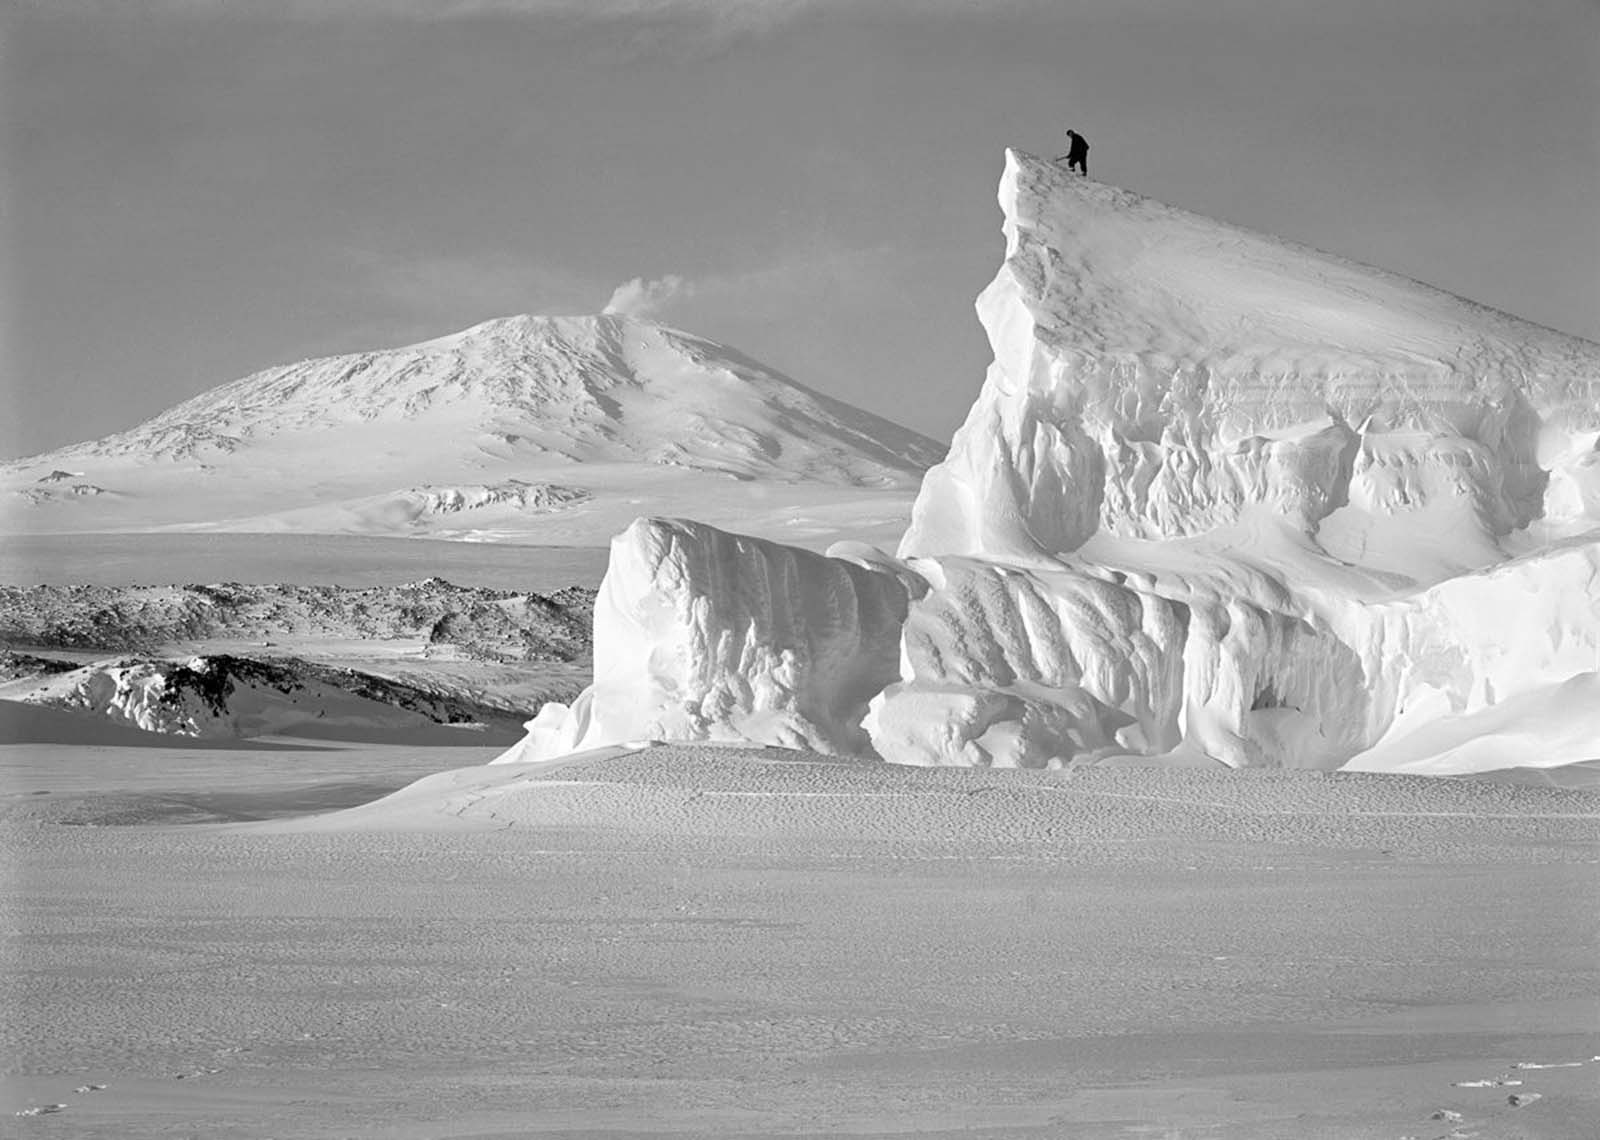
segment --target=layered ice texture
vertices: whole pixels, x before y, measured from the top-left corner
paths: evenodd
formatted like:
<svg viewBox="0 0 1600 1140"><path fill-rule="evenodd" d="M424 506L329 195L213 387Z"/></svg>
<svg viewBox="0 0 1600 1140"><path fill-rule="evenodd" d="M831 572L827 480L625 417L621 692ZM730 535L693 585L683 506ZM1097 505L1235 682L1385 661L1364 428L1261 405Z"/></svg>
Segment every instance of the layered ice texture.
<svg viewBox="0 0 1600 1140"><path fill-rule="evenodd" d="M995 359L946 460L927 473L896 558L845 546L821 556L684 522L641 521L617 539L596 617L596 683L573 708L547 707L508 761L639 739L748 740L923 764L1042 766L1139 757L1181 762L1449 772L1600 757L1600 347L1374 269L1175 209L1012 150L1001 183L1006 261L977 304Z"/></svg>
<svg viewBox="0 0 1600 1140"><path fill-rule="evenodd" d="M637 740L755 741L834 754L871 753L872 746L863 726L870 701L898 676L898 640L916 579L867 547L859 556L827 556L682 520L640 520L615 540L595 611L595 679L572 707L548 703L528 726L529 737L503 759L539 759L600 745Z"/></svg>

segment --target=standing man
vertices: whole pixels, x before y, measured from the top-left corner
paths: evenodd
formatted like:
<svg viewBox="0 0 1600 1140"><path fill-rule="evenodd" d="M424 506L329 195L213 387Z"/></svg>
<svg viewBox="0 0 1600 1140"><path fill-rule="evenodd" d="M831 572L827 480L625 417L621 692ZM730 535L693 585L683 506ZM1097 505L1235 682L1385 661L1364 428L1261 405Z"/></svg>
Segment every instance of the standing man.
<svg viewBox="0 0 1600 1140"><path fill-rule="evenodd" d="M1069 171L1075 170L1087 177L1087 157L1089 146L1085 138L1070 128L1066 133L1069 140L1069 151L1066 157Z"/></svg>

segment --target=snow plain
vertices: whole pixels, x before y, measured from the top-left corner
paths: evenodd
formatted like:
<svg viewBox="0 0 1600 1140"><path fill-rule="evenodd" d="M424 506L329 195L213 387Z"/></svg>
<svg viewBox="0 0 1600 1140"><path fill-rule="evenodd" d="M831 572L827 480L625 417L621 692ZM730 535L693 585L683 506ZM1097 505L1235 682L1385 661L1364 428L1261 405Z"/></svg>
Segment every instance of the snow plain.
<svg viewBox="0 0 1600 1140"><path fill-rule="evenodd" d="M453 751L456 767L368 805L329 815L222 823L348 803L421 773L417 750L349 746L336 751L6 748L5 841L9 866L5 1107L10 1135L139 1138L899 1135L1110 1138L1215 1136L1253 1140L1467 1135L1578 1140L1600 1114L1595 908L1600 799L1591 793L1500 783L1298 772L1088 769L1072 773L919 769L779 751L670 746L544 765L483 765L487 750ZM8 1114L59 1103L61 1111L24 1120Z"/></svg>

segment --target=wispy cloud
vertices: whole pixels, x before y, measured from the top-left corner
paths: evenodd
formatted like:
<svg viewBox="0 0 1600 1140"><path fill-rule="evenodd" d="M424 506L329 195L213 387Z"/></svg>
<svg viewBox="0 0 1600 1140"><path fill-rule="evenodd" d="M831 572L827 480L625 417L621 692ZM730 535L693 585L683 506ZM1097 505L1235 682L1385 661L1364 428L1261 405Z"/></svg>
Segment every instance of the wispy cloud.
<svg viewBox="0 0 1600 1140"><path fill-rule="evenodd" d="M603 313L635 316L647 316L659 312L675 299L691 295L695 288L680 275L670 274L649 281L636 277L618 286L603 309Z"/></svg>
<svg viewBox="0 0 1600 1140"><path fill-rule="evenodd" d="M824 240L782 250L762 262L707 270L693 274L669 274L656 279L634 278L615 289L604 311L646 317L692 332L715 337L731 336L736 344L743 330L759 327L815 330L841 314L905 317L912 312L913 281L930 270L930 260L950 255L948 249L932 252L900 249L887 245L853 247Z"/></svg>
<svg viewBox="0 0 1600 1140"><path fill-rule="evenodd" d="M771 319L824 300L829 303L895 305L906 254L886 246L852 247L821 240L782 251L762 262L694 273L669 273L654 277L636 276L610 289L592 273L505 252L412 256L353 249L348 255L348 287L389 313L428 320L472 320L516 313L571 314L595 312L597 302L606 297L600 312L682 321L692 330L694 320L732 313Z"/></svg>

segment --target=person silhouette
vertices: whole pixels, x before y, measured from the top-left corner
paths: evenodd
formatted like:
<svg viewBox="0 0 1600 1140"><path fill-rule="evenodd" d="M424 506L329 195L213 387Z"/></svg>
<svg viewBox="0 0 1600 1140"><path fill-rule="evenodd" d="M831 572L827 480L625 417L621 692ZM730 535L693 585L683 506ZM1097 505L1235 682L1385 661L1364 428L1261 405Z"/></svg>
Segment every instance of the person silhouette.
<svg viewBox="0 0 1600 1140"><path fill-rule="evenodd" d="M1074 130L1069 129L1066 133L1069 141L1069 150L1066 158L1069 171L1076 170L1087 177L1087 157L1089 146L1085 138Z"/></svg>

